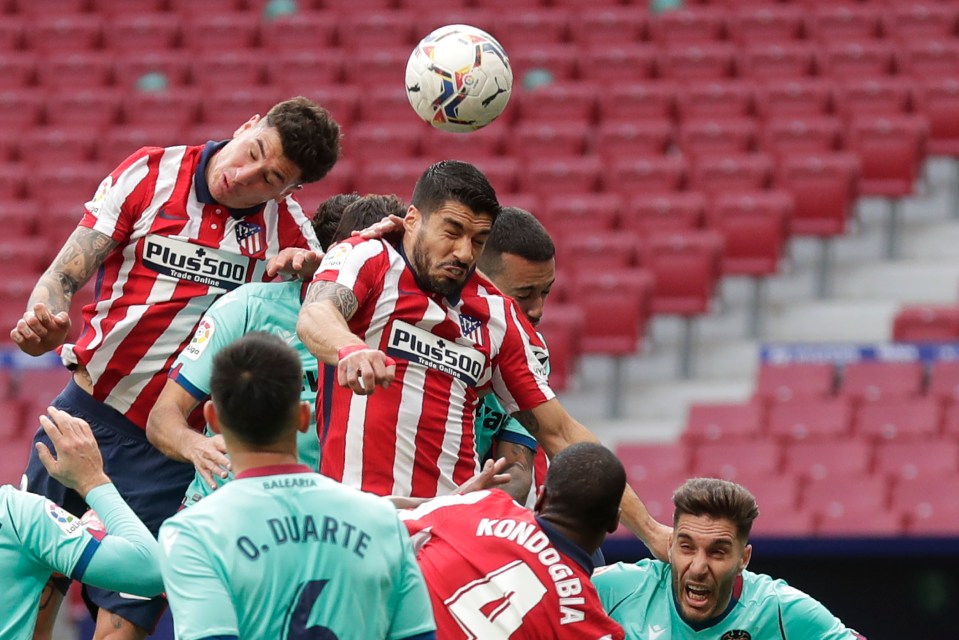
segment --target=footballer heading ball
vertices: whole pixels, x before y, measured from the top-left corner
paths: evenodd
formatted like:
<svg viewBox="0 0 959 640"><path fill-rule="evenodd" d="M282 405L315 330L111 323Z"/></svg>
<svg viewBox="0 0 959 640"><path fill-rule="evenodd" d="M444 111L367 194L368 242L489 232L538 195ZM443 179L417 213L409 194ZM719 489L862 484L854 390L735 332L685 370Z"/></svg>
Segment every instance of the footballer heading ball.
<svg viewBox="0 0 959 640"><path fill-rule="evenodd" d="M409 58L406 70L406 90L411 105L420 118L441 130L453 132L470 132L486 126L501 114L509 101L513 76L508 58L503 48L494 38L484 31L468 25L449 25L435 30L420 41Z"/></svg>

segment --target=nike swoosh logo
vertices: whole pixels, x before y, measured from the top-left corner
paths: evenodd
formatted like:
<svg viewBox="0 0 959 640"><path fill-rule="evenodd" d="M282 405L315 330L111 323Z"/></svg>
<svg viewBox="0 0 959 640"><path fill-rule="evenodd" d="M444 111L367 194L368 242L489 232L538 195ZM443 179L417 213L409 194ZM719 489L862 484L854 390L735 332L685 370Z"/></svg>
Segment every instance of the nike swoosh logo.
<svg viewBox="0 0 959 640"><path fill-rule="evenodd" d="M649 640L656 640L665 633L666 629L660 628L654 628L653 626L649 626L647 631Z"/></svg>
<svg viewBox="0 0 959 640"><path fill-rule="evenodd" d="M184 216L176 215L168 213L165 209L160 209L158 215L161 219L172 220L185 220L189 218L185 214Z"/></svg>

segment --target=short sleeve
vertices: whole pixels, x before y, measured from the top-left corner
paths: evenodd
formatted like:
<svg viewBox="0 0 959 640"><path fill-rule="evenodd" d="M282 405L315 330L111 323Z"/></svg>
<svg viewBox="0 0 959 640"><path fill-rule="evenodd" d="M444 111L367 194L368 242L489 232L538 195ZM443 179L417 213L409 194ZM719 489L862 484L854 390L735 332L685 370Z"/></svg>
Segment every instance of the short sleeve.
<svg viewBox="0 0 959 640"><path fill-rule="evenodd" d="M8 498L9 521L15 529L22 551L37 564L76 579L80 579L99 545L98 541L85 529L80 519L66 511L51 501L36 495L11 489Z"/></svg>
<svg viewBox="0 0 959 640"><path fill-rule="evenodd" d="M85 204L85 211L80 225L110 236L114 241L122 242L132 234L133 227L148 202L145 195L148 190L143 185L151 171L151 166L156 170L160 157L165 150L157 148L142 148L130 156L100 183L92 199Z"/></svg>
<svg viewBox="0 0 959 640"><path fill-rule="evenodd" d="M319 282L334 282L350 289L361 304L366 300L372 290L382 286L384 271L390 265L385 244L379 240L365 240L361 238L350 238L331 247L324 257L312 283L314 285Z"/></svg>
<svg viewBox="0 0 959 640"><path fill-rule="evenodd" d="M236 614L226 586L216 572L208 552L210 546L209 542L201 540L192 530L177 519L170 519L161 526L159 538L161 549L161 570L174 621L176 637L181 640L193 640L215 636L238 636L239 632Z"/></svg>
<svg viewBox="0 0 959 640"><path fill-rule="evenodd" d="M392 594L392 618L388 637L392 640L401 640L436 630L429 594L424 579L418 564L409 538L402 523L397 520L397 535L400 546L400 553L397 582Z"/></svg>
<svg viewBox="0 0 959 640"><path fill-rule="evenodd" d="M508 413L534 408L554 398L555 394L548 385L548 368L538 355L545 352L545 346L525 318L521 318L514 303L510 300L506 300L505 310L506 316L506 330L503 343L493 363L493 391L502 402Z"/></svg>
<svg viewBox="0 0 959 640"><path fill-rule="evenodd" d="M780 604L780 621L787 638L816 638L820 640L855 640L862 637L848 628L822 604L807 594L786 584L781 580L776 582Z"/></svg>

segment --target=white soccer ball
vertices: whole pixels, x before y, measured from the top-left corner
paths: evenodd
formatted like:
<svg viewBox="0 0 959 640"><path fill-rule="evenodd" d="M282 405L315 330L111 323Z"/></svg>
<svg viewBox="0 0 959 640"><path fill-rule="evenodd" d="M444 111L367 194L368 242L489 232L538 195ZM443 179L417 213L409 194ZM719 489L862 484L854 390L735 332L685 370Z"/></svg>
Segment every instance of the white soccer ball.
<svg viewBox="0 0 959 640"><path fill-rule="evenodd" d="M513 77L509 61L504 49L493 37L484 31L468 25L448 25L434 31L421 40L410 56L406 70L406 91L411 105L420 118L441 130L453 132L470 132L486 126L501 114L509 101Z"/></svg>

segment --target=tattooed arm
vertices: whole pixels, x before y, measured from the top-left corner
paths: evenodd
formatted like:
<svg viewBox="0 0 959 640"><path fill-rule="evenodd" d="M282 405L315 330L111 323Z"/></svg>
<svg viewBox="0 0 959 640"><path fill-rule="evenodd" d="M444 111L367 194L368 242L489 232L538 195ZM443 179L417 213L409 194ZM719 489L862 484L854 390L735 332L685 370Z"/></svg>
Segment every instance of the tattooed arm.
<svg viewBox="0 0 959 640"><path fill-rule="evenodd" d="M298 319L297 332L300 339L311 353L321 362L337 366L338 383L353 390L356 394L365 395L372 394L377 385L387 387L394 377L395 369L382 351L369 348L361 338L349 330L348 321L357 311L359 304L354 292L339 283L320 281L310 285Z"/></svg>
<svg viewBox="0 0 959 640"><path fill-rule="evenodd" d="M548 456L552 457L567 446L577 442L599 442L597 438L584 426L573 418L555 398L529 410L512 414L544 448ZM632 489L627 485L621 504L621 522L643 541L656 558L666 561L669 537L671 533L671 528L656 521L649 513L644 504Z"/></svg>
<svg viewBox="0 0 959 640"><path fill-rule="evenodd" d="M51 265L40 278L29 299L26 312L9 335L24 353L37 356L56 348L63 343L70 328L69 312L73 296L97 270L117 243L109 236L85 227L77 227L68 239Z"/></svg>

